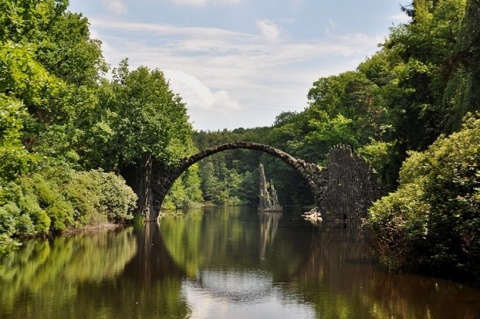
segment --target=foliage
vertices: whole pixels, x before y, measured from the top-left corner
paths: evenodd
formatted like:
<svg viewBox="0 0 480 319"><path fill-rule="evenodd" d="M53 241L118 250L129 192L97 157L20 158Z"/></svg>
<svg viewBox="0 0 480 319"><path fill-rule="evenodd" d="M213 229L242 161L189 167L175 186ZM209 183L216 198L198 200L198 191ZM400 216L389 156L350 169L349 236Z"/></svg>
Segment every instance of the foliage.
<svg viewBox="0 0 480 319"><path fill-rule="evenodd" d="M465 14L459 33L455 55L452 57L450 65L456 68L450 84L455 87L454 93L449 94L449 100L453 101L451 113L454 119L459 121L458 114L464 115L467 112L474 112L480 110L480 94L477 88L480 81L480 33L478 29L478 22L480 18L480 2L477 0L469 0L466 5Z"/></svg>
<svg viewBox="0 0 480 319"><path fill-rule="evenodd" d="M69 198L72 202L76 213L76 218L80 220L83 225L101 222L123 222L133 218L132 214L135 208L135 202L137 198L131 189L127 186L122 178L112 173L106 173L100 170L92 170L85 172L71 172L70 181L66 186Z"/></svg>
<svg viewBox="0 0 480 319"><path fill-rule="evenodd" d="M395 27L381 49L394 63L390 65L391 81L385 85L386 91L384 97L387 106L391 111L395 143L392 158L392 170L391 175L397 175L400 164L405 158L409 150L421 151L426 149L440 134L449 134L459 129L462 117L467 113L464 103L459 103L462 87L458 71L459 64L456 60L456 47L461 34L461 26L463 17L465 13L465 1L451 0L444 0L432 2L418 0L412 2L412 11L408 11L413 20L409 23Z"/></svg>
<svg viewBox="0 0 480 319"><path fill-rule="evenodd" d="M95 170L86 172L65 171L58 168L28 175L26 174L0 188L0 233L2 233L2 248L6 249L5 245L11 243L13 238L43 235L53 232L63 231L69 228L78 227L106 222L123 222L133 218L132 214L135 207L136 196L130 188L126 186L122 178L110 173Z"/></svg>
<svg viewBox="0 0 480 319"><path fill-rule="evenodd" d="M24 119L22 141L25 147L31 152L38 153L44 156L53 156L67 163L75 162L78 158L74 153L72 142L76 140L79 133L78 126L83 112L94 105L93 91L97 84L100 74L107 69L101 53L99 40L90 39L88 20L80 15L67 12L68 0L27 1L8 0L0 4L2 11L0 38L0 93L16 98L23 103L30 116Z"/></svg>
<svg viewBox="0 0 480 319"><path fill-rule="evenodd" d="M162 72L158 69L152 70L143 66L130 72L128 65L128 60L123 60L117 68L113 70L113 81L103 81L99 93L99 103L96 109L91 111L88 126L92 127L92 132L85 131L84 137L86 146L84 157L92 162L84 163L91 167L102 167L106 169L118 169L127 164L136 164L148 154L168 165L176 159L188 153L192 147L191 139L192 129L188 119L185 106L177 95L171 92Z"/></svg>
<svg viewBox="0 0 480 319"><path fill-rule="evenodd" d="M166 167L173 165L181 158L196 151L192 141L193 131L186 112L186 107L179 96L172 93L162 71L156 69L152 70L143 66L133 70L129 69L128 60L124 59L114 71L112 81L103 80L98 91L98 104L88 112L82 124L78 145L80 160L83 166L89 168L100 167L108 171L116 171L123 175L139 197L139 212L145 211L146 207L141 206L151 201L148 197L151 193L148 189L151 170L147 169L155 161ZM200 200L199 187L198 170L193 169L174 185L163 207L187 207Z"/></svg>
<svg viewBox="0 0 480 319"><path fill-rule="evenodd" d="M198 165L193 165L190 169L183 173L181 177L177 179L167 195L162 205L162 209L169 210L180 209L192 207L199 203L203 201L202 191L199 186L201 182L198 170Z"/></svg>
<svg viewBox="0 0 480 319"><path fill-rule="evenodd" d="M90 37L89 22L83 15L67 12L68 0L27 1L9 0L1 2L0 34L0 174L2 237L8 238L37 235L103 221L120 222L131 219L136 197L122 179L114 174L92 169L102 168L108 171L120 172L125 164L143 165L139 160L153 156L166 163L173 163L178 158L192 151L191 130L185 107L180 98L170 91L161 71L143 67L131 72L125 60L115 72L112 82L101 77L108 69L101 52L101 42ZM186 196L182 201L186 204L200 199L195 171L181 180Z"/></svg>
<svg viewBox="0 0 480 319"><path fill-rule="evenodd" d="M393 156L392 155L394 143L390 142L379 141L372 139L370 143L362 146L357 149L357 153L362 156L377 174L379 176L380 182L379 184L385 187L396 184L396 181L389 180L392 178L388 173L391 169L390 168L391 164L390 161Z"/></svg>
<svg viewBox="0 0 480 319"><path fill-rule="evenodd" d="M24 121L29 116L21 102L13 98L0 94L0 183L13 180L20 175L28 171L34 164L36 158L29 153L21 142L22 133L24 126Z"/></svg>
<svg viewBox="0 0 480 319"><path fill-rule="evenodd" d="M407 268L428 269L438 271L454 271L467 274L480 279L480 271L478 267L480 260L480 242L478 234L480 223L480 118L469 117L461 130L445 138L441 137L424 152L412 152L403 165L400 174L400 185L397 191L375 203L371 210L366 226L371 232L375 249L386 264L394 268Z"/></svg>

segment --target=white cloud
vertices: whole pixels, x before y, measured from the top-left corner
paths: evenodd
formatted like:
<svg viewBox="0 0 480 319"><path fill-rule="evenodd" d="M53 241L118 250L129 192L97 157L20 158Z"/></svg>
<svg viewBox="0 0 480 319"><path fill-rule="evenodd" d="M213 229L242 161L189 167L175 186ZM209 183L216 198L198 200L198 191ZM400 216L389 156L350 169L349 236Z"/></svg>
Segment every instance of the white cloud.
<svg viewBox="0 0 480 319"><path fill-rule="evenodd" d="M107 57L114 67L123 58L128 57L132 69L142 65L162 69L169 80L173 91L180 94L187 106L195 128L200 129L208 129L261 126L272 124L276 115L285 110L300 111L306 106L306 95L313 82L321 76L326 76L353 69L377 48L377 43L382 41L382 37L369 37L362 34L353 34L329 38L299 42L293 42L285 40L274 45L267 43L263 35L236 32L215 28L196 28L157 24L133 23L102 18L90 20L94 29L102 36L111 34L116 36L100 38L104 43L108 43Z"/></svg>
<svg viewBox="0 0 480 319"><path fill-rule="evenodd" d="M204 6L208 4L227 4L227 5L240 3L241 0L169 0L173 3L181 5L198 6Z"/></svg>
<svg viewBox="0 0 480 319"><path fill-rule="evenodd" d="M124 5L123 0L103 0L103 2L110 11L117 15L122 15L127 13L127 8L125 4Z"/></svg>
<svg viewBox="0 0 480 319"><path fill-rule="evenodd" d="M246 37L244 33L235 32L227 30L215 28L187 27L181 27L165 24L157 24L121 21L116 19L100 18L90 18L89 20L93 26L100 28L129 32L136 32L140 35L151 33L156 33L157 35L172 36L181 36L187 38L217 39L222 38L231 38L236 39L240 36Z"/></svg>
<svg viewBox="0 0 480 319"><path fill-rule="evenodd" d="M273 22L266 19L262 20L257 21L257 25L261 32L261 33L266 40L273 43L277 42L279 40L281 32L280 28L274 23Z"/></svg>
<svg viewBox="0 0 480 319"><path fill-rule="evenodd" d="M218 111L224 113L234 110L238 110L241 108L238 102L231 98L228 92L224 90L213 91L204 84L196 77L179 70L173 70L167 69L163 71L167 80L169 81L172 91L177 92L181 92L181 96L183 100L189 108L195 108Z"/></svg>
<svg viewBox="0 0 480 319"><path fill-rule="evenodd" d="M406 13L402 13L400 14L394 15L390 17L390 20L401 23L406 23L412 19L405 14Z"/></svg>

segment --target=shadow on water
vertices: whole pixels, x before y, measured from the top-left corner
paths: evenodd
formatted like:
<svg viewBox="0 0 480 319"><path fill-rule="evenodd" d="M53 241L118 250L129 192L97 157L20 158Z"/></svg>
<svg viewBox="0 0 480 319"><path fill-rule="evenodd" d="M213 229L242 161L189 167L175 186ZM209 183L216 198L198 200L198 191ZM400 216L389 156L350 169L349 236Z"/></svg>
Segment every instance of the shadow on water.
<svg viewBox="0 0 480 319"><path fill-rule="evenodd" d="M189 311L186 303L181 294L182 280L185 276L181 269L175 266L165 249L157 224L150 224L141 229L128 228L123 230L82 234L66 237L59 237L48 240L35 240L27 243L18 251L1 259L0 276L0 318L148 318L188 318Z"/></svg>
<svg viewBox="0 0 480 319"><path fill-rule="evenodd" d="M81 286L80 290L82 295L90 297L92 290L99 294L84 303L94 305L92 309L101 309L107 314L105 318L187 318L190 312L186 301L182 295L182 282L186 275L184 271L176 265L166 249L157 223L147 223L142 227L134 230L137 249L136 254L125 265L123 273L113 280L103 282L99 285L86 284ZM76 314L78 318L95 318L95 311L80 315Z"/></svg>
<svg viewBox="0 0 480 319"><path fill-rule="evenodd" d="M322 318L403 318L480 318L480 291L449 281L407 273L399 274L393 274L382 271L368 258L366 239L359 227L353 224L333 224L320 224L318 234L311 247L311 253L301 268L297 271L288 287L294 289L298 294L310 291L304 298L315 305L315 312Z"/></svg>

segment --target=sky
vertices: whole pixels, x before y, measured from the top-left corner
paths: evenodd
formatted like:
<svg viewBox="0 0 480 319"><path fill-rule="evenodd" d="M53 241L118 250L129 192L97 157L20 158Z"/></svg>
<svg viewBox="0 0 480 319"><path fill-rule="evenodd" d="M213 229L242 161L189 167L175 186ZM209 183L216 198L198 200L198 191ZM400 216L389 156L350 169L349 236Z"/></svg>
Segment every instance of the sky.
<svg viewBox="0 0 480 319"><path fill-rule="evenodd" d="M404 0L371 0L367 1L349 0L70 0L69 11L81 13L89 19L91 38L101 39L104 56L113 69L123 59L127 57L132 70L142 65L163 72L173 92L179 94L187 107L190 120L195 130L213 131L227 129L271 126L280 112L302 112L308 105L307 95L314 82L320 78L355 69L361 62L379 50L378 44L382 43L392 26L408 21L399 6L408 2Z"/></svg>

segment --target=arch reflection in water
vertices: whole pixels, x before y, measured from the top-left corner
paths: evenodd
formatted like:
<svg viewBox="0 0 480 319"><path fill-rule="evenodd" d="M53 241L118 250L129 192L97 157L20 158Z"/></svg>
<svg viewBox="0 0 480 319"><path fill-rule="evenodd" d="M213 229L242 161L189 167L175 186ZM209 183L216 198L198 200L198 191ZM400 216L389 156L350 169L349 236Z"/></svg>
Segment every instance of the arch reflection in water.
<svg viewBox="0 0 480 319"><path fill-rule="evenodd" d="M235 270L213 270L207 269L200 272L195 285L215 298L226 301L239 302L255 302L260 301L268 296L272 291L272 275L268 272L259 270L257 271L247 270L243 271Z"/></svg>
<svg viewBox="0 0 480 319"><path fill-rule="evenodd" d="M315 311L312 304L301 302L295 295L287 295L283 285L275 284L270 272L246 270L242 271L238 270L231 271L219 270L203 270L200 275L198 281L185 281L183 287L183 293L189 305L190 313L189 318L193 319L206 318L227 318L231 319L252 318L274 318L278 319L297 318L316 318Z"/></svg>
<svg viewBox="0 0 480 319"><path fill-rule="evenodd" d="M480 318L480 291L447 281L429 277L381 272L363 258L366 248L362 234L357 228L341 225L324 225L316 228L296 214L298 220L286 210L278 222L259 219L256 209L230 208L217 208L206 212L169 220L161 220L161 225L150 223L144 227L113 232L54 238L27 243L12 255L0 258L0 319L60 318L79 319L90 318L116 319L129 318L230 318L311 318L334 319L432 318L439 319L464 318ZM265 259L260 259L263 233L271 234L265 237Z"/></svg>

